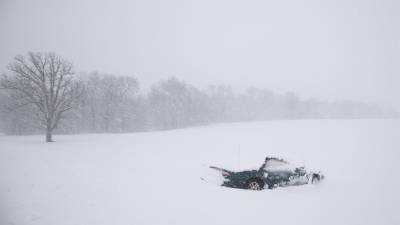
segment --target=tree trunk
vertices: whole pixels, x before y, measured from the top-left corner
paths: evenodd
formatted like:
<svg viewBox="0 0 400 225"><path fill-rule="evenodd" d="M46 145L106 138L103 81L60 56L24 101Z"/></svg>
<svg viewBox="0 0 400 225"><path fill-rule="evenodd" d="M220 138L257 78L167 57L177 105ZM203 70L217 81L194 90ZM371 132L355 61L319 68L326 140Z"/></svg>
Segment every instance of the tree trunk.
<svg viewBox="0 0 400 225"><path fill-rule="evenodd" d="M46 142L53 142L52 137L52 129L48 127L47 126L46 133Z"/></svg>

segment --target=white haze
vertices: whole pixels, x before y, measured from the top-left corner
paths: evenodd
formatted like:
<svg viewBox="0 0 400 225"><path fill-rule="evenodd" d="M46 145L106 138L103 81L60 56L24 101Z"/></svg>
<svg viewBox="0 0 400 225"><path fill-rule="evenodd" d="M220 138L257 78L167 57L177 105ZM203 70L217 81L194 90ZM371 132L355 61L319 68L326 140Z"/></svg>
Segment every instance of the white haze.
<svg viewBox="0 0 400 225"><path fill-rule="evenodd" d="M278 92L293 91L304 97L313 97L330 100L349 99L391 105L400 109L400 73L400 5L398 1L383 0L333 1L235 1L231 0L215 1L210 0L196 1L183 0L103 1L92 0L86 1L76 0L62 1L40 0L35 1L0 0L0 72L6 72L6 66L15 55L32 51L53 51L72 61L77 72L94 70L137 77L144 87L172 75L196 86L203 87L212 84L230 84L241 90L249 86L271 89Z"/></svg>

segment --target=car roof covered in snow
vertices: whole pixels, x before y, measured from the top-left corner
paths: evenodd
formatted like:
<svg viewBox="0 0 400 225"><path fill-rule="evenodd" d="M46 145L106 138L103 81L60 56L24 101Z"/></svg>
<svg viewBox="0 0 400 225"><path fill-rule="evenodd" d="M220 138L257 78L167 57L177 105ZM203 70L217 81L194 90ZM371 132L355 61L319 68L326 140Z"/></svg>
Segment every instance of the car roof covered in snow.
<svg viewBox="0 0 400 225"><path fill-rule="evenodd" d="M287 164L289 163L285 160L280 158L274 157L266 157L265 162L272 161L276 161L284 163L288 163Z"/></svg>
<svg viewBox="0 0 400 225"><path fill-rule="evenodd" d="M269 170L291 170L296 168L296 166L291 164L285 160L275 157L266 157L265 162L262 167Z"/></svg>

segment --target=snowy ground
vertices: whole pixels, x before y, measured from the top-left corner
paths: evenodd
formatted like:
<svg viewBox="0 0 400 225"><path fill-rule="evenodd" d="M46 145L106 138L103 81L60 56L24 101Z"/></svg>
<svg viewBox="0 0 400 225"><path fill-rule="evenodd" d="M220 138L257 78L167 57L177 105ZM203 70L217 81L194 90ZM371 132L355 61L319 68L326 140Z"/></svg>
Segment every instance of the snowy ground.
<svg viewBox="0 0 400 225"><path fill-rule="evenodd" d="M400 183L398 174L400 170L400 120L305 120L301 121L280 121L225 124L170 131L129 134L103 134L55 136L56 143L45 144L42 136L16 137L0 136L0 225L96 225L149 224L181 225L262 224L400 224ZM283 156L296 163L322 170L327 178L320 184L260 191L260 192L226 188L202 181L199 177L207 175L206 166L210 164L230 169L259 167L267 155Z"/></svg>

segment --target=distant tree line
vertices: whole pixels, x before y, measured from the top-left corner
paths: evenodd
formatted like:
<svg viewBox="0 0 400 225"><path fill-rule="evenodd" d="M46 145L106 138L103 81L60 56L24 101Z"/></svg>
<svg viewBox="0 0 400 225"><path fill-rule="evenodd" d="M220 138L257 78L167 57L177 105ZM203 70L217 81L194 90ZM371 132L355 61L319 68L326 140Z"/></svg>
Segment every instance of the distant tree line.
<svg viewBox="0 0 400 225"><path fill-rule="evenodd" d="M270 91L256 88L250 88L243 92L237 93L229 86L211 86L204 90L199 89L173 77L161 81L156 84L147 93L139 92L139 80L129 76L119 76L94 72L89 74L73 75L71 64L52 53L29 53L27 57L17 56L14 61L9 67L10 74L4 75L1 80L0 101L0 128L3 133L13 135L37 134L46 132L46 141L51 141L50 133L78 133L131 132L173 129L214 123L248 121L295 119L344 118L368 118L399 117L398 113L373 105L353 101L331 102L326 102L314 100L303 100L293 93L277 94Z"/></svg>

